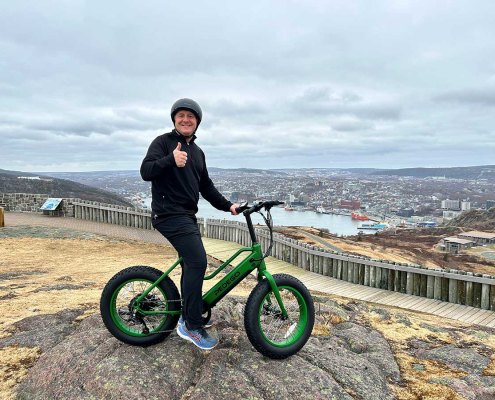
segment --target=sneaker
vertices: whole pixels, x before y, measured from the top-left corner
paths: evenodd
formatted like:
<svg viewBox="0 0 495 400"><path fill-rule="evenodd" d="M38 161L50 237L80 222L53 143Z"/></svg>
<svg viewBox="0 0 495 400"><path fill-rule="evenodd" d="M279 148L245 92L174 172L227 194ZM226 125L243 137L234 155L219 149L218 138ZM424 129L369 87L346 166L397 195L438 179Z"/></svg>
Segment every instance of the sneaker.
<svg viewBox="0 0 495 400"><path fill-rule="evenodd" d="M214 322L211 318L204 326L205 329L211 328L214 324Z"/></svg>
<svg viewBox="0 0 495 400"><path fill-rule="evenodd" d="M194 343L198 347L204 350L210 350L217 346L218 341L212 337L208 335L204 328L201 328L192 330L188 330L185 323L178 326L177 331L178 335L184 339L188 340Z"/></svg>
<svg viewBox="0 0 495 400"><path fill-rule="evenodd" d="M206 329L211 328L214 324L214 320L210 319L203 327ZM183 319L182 315L181 315L177 326L182 325L184 323L184 319Z"/></svg>

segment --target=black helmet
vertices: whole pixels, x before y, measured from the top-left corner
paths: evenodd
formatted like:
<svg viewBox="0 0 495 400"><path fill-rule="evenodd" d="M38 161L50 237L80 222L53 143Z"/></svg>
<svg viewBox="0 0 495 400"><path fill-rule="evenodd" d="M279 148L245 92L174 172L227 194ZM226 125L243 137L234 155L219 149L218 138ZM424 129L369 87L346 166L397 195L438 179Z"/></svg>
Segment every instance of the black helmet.
<svg viewBox="0 0 495 400"><path fill-rule="evenodd" d="M188 110L192 112L196 117L198 121L197 124L198 128L202 119L202 110L198 103L191 99L187 98L183 98L178 100L172 105L171 112L171 119L175 125L175 115L178 111L183 110Z"/></svg>

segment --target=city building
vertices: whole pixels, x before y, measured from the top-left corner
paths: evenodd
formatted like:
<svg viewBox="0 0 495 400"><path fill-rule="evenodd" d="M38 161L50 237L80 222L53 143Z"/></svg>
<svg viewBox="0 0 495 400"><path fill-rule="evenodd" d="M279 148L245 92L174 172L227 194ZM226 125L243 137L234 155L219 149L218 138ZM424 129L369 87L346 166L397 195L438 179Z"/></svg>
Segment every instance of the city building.
<svg viewBox="0 0 495 400"><path fill-rule="evenodd" d="M474 242L471 240L464 239L453 237L448 237L443 239L443 247L445 251L450 252L460 251L469 248L473 246Z"/></svg>
<svg viewBox="0 0 495 400"><path fill-rule="evenodd" d="M397 215L400 216L408 218L414 215L414 210L410 208L406 208L408 209L402 209L397 212Z"/></svg>
<svg viewBox="0 0 495 400"><path fill-rule="evenodd" d="M495 244L495 234L487 233L483 232L469 231L471 232L466 232L458 234L458 238L467 239L468 239L476 243L481 245L486 244Z"/></svg>
<svg viewBox="0 0 495 400"><path fill-rule="evenodd" d="M441 208L445 210L465 211L470 209L471 205L469 201L465 200L453 200L445 199L447 200L442 200L441 204Z"/></svg>
<svg viewBox="0 0 495 400"><path fill-rule="evenodd" d="M359 209L361 205L359 201L352 199L354 200L341 200L340 203L340 208L352 210L355 210Z"/></svg>
<svg viewBox="0 0 495 400"><path fill-rule="evenodd" d="M461 208L461 204L460 200L453 200L445 199L447 200L442 200L441 204L441 208L447 210L460 210Z"/></svg>

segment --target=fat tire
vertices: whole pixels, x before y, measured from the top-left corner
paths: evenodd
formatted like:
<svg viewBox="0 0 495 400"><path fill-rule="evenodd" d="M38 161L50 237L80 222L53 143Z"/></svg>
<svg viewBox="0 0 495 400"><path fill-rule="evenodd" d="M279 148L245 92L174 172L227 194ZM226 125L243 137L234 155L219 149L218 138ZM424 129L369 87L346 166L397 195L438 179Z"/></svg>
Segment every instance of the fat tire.
<svg viewBox="0 0 495 400"><path fill-rule="evenodd" d="M138 337L132 336L122 331L114 322L111 313L111 300L114 293L123 283L132 279L145 279L153 282L159 279L163 274L161 270L147 266L132 266L121 271L112 277L103 290L100 302L100 308L101 316L105 325L109 331L114 337L123 342L131 345L142 346L149 346L160 342L166 338L176 326L179 319L179 315L169 315L160 330L165 332L152 333L148 336L142 337ZM167 276L158 285L165 295L167 300L180 300L180 295L174 282ZM180 301L174 301L169 303L169 310L174 311L182 310Z"/></svg>
<svg viewBox="0 0 495 400"><path fill-rule="evenodd" d="M259 282L250 295L247 301L244 314L244 322L247 335L254 348L262 354L273 359L284 359L298 352L306 343L311 335L315 318L314 303L309 291L301 281L291 275L283 274L275 274L273 277L278 288L282 286L294 288L300 293L307 308L307 323L304 331L300 338L294 343L286 347L277 347L268 342L264 337L261 331L259 319L259 311L262 303L265 298L272 290L267 278Z"/></svg>

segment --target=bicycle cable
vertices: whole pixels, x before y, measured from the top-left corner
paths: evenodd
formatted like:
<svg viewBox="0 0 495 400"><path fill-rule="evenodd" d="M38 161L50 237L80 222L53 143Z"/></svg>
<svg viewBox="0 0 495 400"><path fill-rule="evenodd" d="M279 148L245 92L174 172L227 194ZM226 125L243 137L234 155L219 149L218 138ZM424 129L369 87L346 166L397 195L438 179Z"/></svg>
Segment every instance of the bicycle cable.
<svg viewBox="0 0 495 400"><path fill-rule="evenodd" d="M269 247L263 257L256 259L252 259L252 261L260 261L264 259L270 255L273 247L274 242L273 239L273 221L271 215L270 209L268 209L267 212L267 218L261 211L257 211L263 218L265 222L265 223L269 229L270 235L270 243Z"/></svg>

